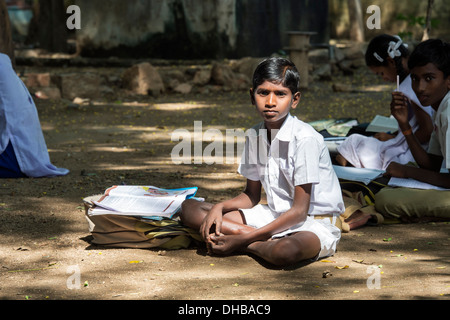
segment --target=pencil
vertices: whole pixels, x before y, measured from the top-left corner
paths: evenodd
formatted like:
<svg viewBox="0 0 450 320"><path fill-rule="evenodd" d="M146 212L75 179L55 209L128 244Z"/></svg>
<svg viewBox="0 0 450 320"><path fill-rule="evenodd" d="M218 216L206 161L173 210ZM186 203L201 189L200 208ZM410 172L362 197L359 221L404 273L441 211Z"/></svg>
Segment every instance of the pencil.
<svg viewBox="0 0 450 320"><path fill-rule="evenodd" d="M399 75L397 75L397 92L399 92L400 80Z"/></svg>

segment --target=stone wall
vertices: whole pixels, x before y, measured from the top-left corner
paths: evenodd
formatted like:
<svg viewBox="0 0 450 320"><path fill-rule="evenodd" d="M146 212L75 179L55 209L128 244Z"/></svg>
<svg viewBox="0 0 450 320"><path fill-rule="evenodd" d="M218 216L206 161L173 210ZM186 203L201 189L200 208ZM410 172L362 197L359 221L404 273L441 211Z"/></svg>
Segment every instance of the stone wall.
<svg viewBox="0 0 450 320"><path fill-rule="evenodd" d="M79 67L44 68L45 72L31 71L24 70L21 74L22 79L32 94L41 99L66 100L70 106L74 106L98 99L110 101L125 99L144 98L148 96L158 96L166 94L204 94L222 92L248 91L252 85L251 80L255 69L260 62L262 58L246 57L241 59L229 60L215 60L208 64L188 65L171 65L167 63L160 63L154 66L148 61L139 61L127 67L107 67L95 68L88 65L82 67L83 63L79 61ZM332 81L335 76L340 74L351 75L359 68L365 68L364 54L366 44L354 43L333 50L333 59L330 60L330 51L326 48L311 50L309 54L309 66L301 66L309 69L310 83L318 81ZM333 86L333 89L343 91L352 89L338 84ZM88 58L77 58L77 60L86 60Z"/></svg>

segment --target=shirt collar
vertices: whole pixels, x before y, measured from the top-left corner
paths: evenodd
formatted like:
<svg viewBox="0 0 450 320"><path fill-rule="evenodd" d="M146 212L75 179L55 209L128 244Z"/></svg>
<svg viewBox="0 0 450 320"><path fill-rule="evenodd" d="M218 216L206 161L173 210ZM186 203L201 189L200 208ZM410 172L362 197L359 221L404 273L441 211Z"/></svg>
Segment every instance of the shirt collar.
<svg viewBox="0 0 450 320"><path fill-rule="evenodd" d="M290 114L288 114L280 129L278 131L274 139L276 139L282 141L287 141L287 142L291 141L293 126L293 122L295 118ZM258 126L254 128L255 130L248 132L249 136L260 137L262 137L267 143L267 129L265 126L264 122L261 122Z"/></svg>
<svg viewBox="0 0 450 320"><path fill-rule="evenodd" d="M280 141L291 141L292 136L292 132L294 117L289 113L286 118L274 139L276 139Z"/></svg>

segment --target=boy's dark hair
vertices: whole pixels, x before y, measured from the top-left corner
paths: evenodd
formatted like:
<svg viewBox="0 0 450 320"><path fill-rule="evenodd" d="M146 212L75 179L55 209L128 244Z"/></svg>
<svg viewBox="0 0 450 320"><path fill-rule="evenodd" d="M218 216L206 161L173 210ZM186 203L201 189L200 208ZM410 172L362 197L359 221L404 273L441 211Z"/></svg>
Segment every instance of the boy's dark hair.
<svg viewBox="0 0 450 320"><path fill-rule="evenodd" d="M395 63L396 68L402 82L409 73L403 68L402 58L407 58L409 55L409 51L407 46L402 41L400 37L386 34L382 34L375 37L369 42L365 56L366 65L369 67L387 66L389 57L393 59ZM401 55L392 57L389 56L389 52L391 47L395 47L396 45Z"/></svg>
<svg viewBox="0 0 450 320"><path fill-rule="evenodd" d="M253 80L253 90L256 90L257 87L266 81L275 83L280 84L290 89L293 95L300 91L300 76L298 71L296 67L292 62L287 59L279 57L273 57L262 61L257 67L254 73Z"/></svg>
<svg viewBox="0 0 450 320"><path fill-rule="evenodd" d="M444 78L447 78L450 74L450 44L443 41L439 39L429 39L417 45L417 46L411 55L408 62L408 66L410 70L415 67L419 67L424 66L429 63L434 64L438 69L444 73Z"/></svg>

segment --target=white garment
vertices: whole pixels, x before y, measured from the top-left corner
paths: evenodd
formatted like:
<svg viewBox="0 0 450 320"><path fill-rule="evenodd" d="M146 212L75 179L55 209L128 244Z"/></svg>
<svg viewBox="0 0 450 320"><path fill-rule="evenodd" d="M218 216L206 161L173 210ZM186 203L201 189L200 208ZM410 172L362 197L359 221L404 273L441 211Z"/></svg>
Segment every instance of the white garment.
<svg viewBox="0 0 450 320"><path fill-rule="evenodd" d="M41 128L35 104L28 90L24 84L13 70L10 58L6 55L0 53L0 154L3 153L10 141L12 143L18 163L22 172L29 177L37 177L66 175L69 171L66 169L60 169L51 164L47 148Z"/></svg>
<svg viewBox="0 0 450 320"><path fill-rule="evenodd" d="M400 129L395 138L385 141L381 141L373 137L368 137L358 134L354 134L349 137L336 149L342 156L356 168L368 168L372 169L385 170L392 161L404 164L415 160L411 153L405 137ZM430 107L423 107L420 103L411 87L411 79L409 74L400 85L399 91L409 98L414 103L428 113L432 118L435 111ZM414 114L409 121L414 133L420 127ZM428 148L428 144L423 144L424 149Z"/></svg>
<svg viewBox="0 0 450 320"><path fill-rule="evenodd" d="M267 139L267 131L264 122L247 131L245 146L238 172L248 179L261 182L266 194L269 208L278 214L284 213L292 207L295 187L301 185L312 184L312 188L308 215L322 215L342 213L345 209L338 179L333 169L330 156L322 136L308 124L289 114L270 145Z"/></svg>
<svg viewBox="0 0 450 320"><path fill-rule="evenodd" d="M445 159L443 164L445 168L450 169L450 130L449 126L450 118L450 90L442 101L436 113L434 121L435 127L431 137L428 152L435 155L441 156Z"/></svg>

